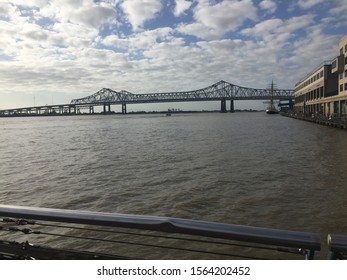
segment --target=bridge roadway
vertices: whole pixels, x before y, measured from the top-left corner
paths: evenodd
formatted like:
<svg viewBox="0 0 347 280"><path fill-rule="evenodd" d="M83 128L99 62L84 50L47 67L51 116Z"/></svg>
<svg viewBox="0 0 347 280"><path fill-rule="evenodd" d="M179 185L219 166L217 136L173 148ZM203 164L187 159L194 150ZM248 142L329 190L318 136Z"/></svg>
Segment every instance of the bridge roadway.
<svg viewBox="0 0 347 280"><path fill-rule="evenodd" d="M151 103L178 102L207 101L221 101L221 112L227 112L226 101L230 101L230 111L234 112L234 100L270 100L271 98L282 101L288 101L289 106L293 106L294 90L278 89L257 89L242 87L223 81L221 81L208 87L198 90L178 92L156 93L134 94L123 90L118 92L108 88L104 88L92 95L78 99L73 99L70 104L50 105L29 107L0 110L0 117L18 116L47 115L64 115L79 114L81 109L89 109L89 113L93 115L95 106L103 106L103 113L111 113L111 105L122 105L122 115L127 113L126 104Z"/></svg>

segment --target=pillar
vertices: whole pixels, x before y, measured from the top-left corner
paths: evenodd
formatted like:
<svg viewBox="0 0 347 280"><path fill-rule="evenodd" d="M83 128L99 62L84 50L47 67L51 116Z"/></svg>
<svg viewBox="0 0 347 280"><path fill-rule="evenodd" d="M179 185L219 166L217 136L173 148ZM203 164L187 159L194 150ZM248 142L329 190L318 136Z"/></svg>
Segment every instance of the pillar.
<svg viewBox="0 0 347 280"><path fill-rule="evenodd" d="M234 101L232 98L230 101L230 112L233 113L234 111Z"/></svg>
<svg viewBox="0 0 347 280"><path fill-rule="evenodd" d="M122 114L126 114L127 112L126 107L126 103L122 103Z"/></svg>
<svg viewBox="0 0 347 280"><path fill-rule="evenodd" d="M221 101L221 113L223 113L227 112L226 107L226 100L223 98Z"/></svg>
<svg viewBox="0 0 347 280"><path fill-rule="evenodd" d="M94 114L94 107L92 104L89 108L89 112L90 114Z"/></svg>

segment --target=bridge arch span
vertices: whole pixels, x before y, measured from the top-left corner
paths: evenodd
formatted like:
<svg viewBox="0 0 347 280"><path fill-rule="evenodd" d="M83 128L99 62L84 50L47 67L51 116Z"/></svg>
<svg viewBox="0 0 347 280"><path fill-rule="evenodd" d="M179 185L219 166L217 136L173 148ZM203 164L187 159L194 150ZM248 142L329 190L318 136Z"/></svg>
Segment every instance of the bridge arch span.
<svg viewBox="0 0 347 280"><path fill-rule="evenodd" d="M269 100L272 94L273 99L284 100L292 100L294 97L294 90L288 89L266 89L259 89L242 87L222 80L212 85L198 90L171 92L134 94L127 91L116 91L108 88L104 88L89 96L82 98L72 100L70 104L75 105L82 105L86 104L95 105L101 105L122 104L122 113L126 112L126 104L145 103L181 102L198 101L221 101L221 112L226 111L226 100L231 100L231 110L233 110L234 104L233 105L234 100Z"/></svg>

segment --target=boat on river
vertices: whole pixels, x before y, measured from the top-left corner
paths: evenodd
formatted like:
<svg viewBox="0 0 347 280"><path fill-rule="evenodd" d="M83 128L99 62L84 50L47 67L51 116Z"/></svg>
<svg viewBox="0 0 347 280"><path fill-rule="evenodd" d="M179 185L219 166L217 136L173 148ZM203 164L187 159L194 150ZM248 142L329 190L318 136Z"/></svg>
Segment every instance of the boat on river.
<svg viewBox="0 0 347 280"><path fill-rule="evenodd" d="M270 91L270 103L266 110L266 113L269 114L278 114L279 112L276 108L274 104L273 97L274 88L274 84L272 80Z"/></svg>
<svg viewBox="0 0 347 280"><path fill-rule="evenodd" d="M266 109L266 113L269 114L277 114L280 112L274 107L270 107L270 106Z"/></svg>

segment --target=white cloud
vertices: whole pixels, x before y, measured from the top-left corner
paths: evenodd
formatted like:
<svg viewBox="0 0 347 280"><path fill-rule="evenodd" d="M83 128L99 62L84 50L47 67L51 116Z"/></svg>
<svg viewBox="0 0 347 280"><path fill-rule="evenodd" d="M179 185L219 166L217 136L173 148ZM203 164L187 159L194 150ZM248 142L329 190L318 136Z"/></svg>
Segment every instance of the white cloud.
<svg viewBox="0 0 347 280"><path fill-rule="evenodd" d="M337 5L329 10L329 13L333 15L336 21L335 26L347 26L347 1L345 0L337 0Z"/></svg>
<svg viewBox="0 0 347 280"><path fill-rule="evenodd" d="M91 0L76 0L72 1L68 0L51 0L49 4L45 6L40 9L40 15L54 20L60 22L70 22L76 24L80 24L88 26L96 29L100 28L102 24L109 23L116 23L116 12L115 8L111 5L103 2L96 4Z"/></svg>
<svg viewBox="0 0 347 280"><path fill-rule="evenodd" d="M182 24L176 29L180 32L186 34L193 35L197 37L205 39L210 38L222 38L227 32L234 31L242 25L247 20L257 20L257 10L251 0L237 1L233 0L220 2L213 5L208 1L200 0L194 10L194 17L196 22L188 24Z"/></svg>
<svg viewBox="0 0 347 280"><path fill-rule="evenodd" d="M125 0L121 5L122 9L126 15L129 22L132 26L134 30L138 30L143 27L146 21L150 20L155 18L160 11L161 11L163 7L161 1L162 0Z"/></svg>
<svg viewBox="0 0 347 280"><path fill-rule="evenodd" d="M0 18L4 18L8 20L9 18L9 16L12 12L13 14L14 7L9 4L10 3L0 2Z"/></svg>
<svg viewBox="0 0 347 280"><path fill-rule="evenodd" d="M331 59L335 57L338 53L338 43L341 37L334 35L328 35L323 33L321 26L313 26L309 31L307 37L297 38L292 46L292 54L286 58L283 58L283 63L287 65L291 64L296 66L295 67L300 70L300 71L295 74L297 83L304 76L308 73L312 71L322 63Z"/></svg>
<svg viewBox="0 0 347 280"><path fill-rule="evenodd" d="M98 35L98 30L87 26L65 22L57 22L51 27L52 31L59 35L60 41L58 44L65 46L69 46L77 48L82 48L90 46L97 39Z"/></svg>
<svg viewBox="0 0 347 280"><path fill-rule="evenodd" d="M11 4L24 6L33 7L41 7L45 5L50 1L48 0L9 0L8 2L12 3Z"/></svg>
<svg viewBox="0 0 347 280"><path fill-rule="evenodd" d="M318 14L321 9L307 10L304 15L292 17L282 17L280 13L265 17L264 21L259 21L258 12L267 15L273 11L277 13L276 1L196 0L191 1L171 0L169 5L159 0L136 1L110 0L103 1L83 0L14 0L0 3L0 99L2 107L8 107L1 92L11 87L11 92L39 93L50 96L47 101L36 100L36 104L43 104L51 102L51 94L58 92L62 94L54 97L55 102L68 102L73 98L91 94L103 87L109 87L117 90L124 89L135 92L182 90L201 88L222 79L242 86L263 87L273 77L280 87L292 88L299 78L321 62L338 53L337 46L340 36L325 35L324 27L337 28L337 24L347 24L347 0L334 0L339 6L324 2L325 14ZM150 20L157 26L149 30L144 30L145 23ZM300 1L302 8L307 7L313 3ZM124 26L127 22L133 26L134 33ZM170 13L170 22L160 16ZM195 40L181 34L196 35ZM180 17L185 14L184 23L180 22ZM177 21L171 25L172 19Z"/></svg>
<svg viewBox="0 0 347 280"><path fill-rule="evenodd" d="M297 4L300 5L298 6L304 9L307 9L312 8L312 7L322 3L327 2L324 0L299 0Z"/></svg>
<svg viewBox="0 0 347 280"><path fill-rule="evenodd" d="M102 39L102 44L109 47L112 47L116 49L126 49L129 47L130 43L128 38L120 38L119 36L115 35L109 35Z"/></svg>
<svg viewBox="0 0 347 280"><path fill-rule="evenodd" d="M303 29L310 26L314 23L313 15L308 14L302 16L294 17L287 20L283 20L276 18L263 21L257 24L253 27L242 30L241 33L242 34L254 37L261 38L267 41L273 40L277 38L281 38L286 41L292 36L295 31Z"/></svg>
<svg viewBox="0 0 347 280"><path fill-rule="evenodd" d="M218 30L211 28L210 28L203 24L198 22L194 22L196 23L186 24L181 24L177 27L177 31L181 33L189 35L193 35L199 38L206 39L210 39L221 38L224 34L225 33L221 31L223 30Z"/></svg>
<svg viewBox="0 0 347 280"><path fill-rule="evenodd" d="M185 11L189 9L193 3L192 1L188 0L175 0L174 16L178 17L185 13Z"/></svg>
<svg viewBox="0 0 347 280"><path fill-rule="evenodd" d="M134 51L143 50L149 49L159 42L166 41L170 41L173 37L172 32L173 34L173 29L169 27L160 28L151 30L148 30L136 33L126 38L121 38L116 35L111 35L106 37L102 39L102 43L106 46L111 47L117 49L123 49L130 52Z"/></svg>
<svg viewBox="0 0 347 280"><path fill-rule="evenodd" d="M97 80L105 82L102 77L107 74L107 70L100 74L107 65L111 71L116 66L126 68L124 64L125 58L121 55L105 50L99 52L85 51L89 48L93 50L99 35L100 28L106 23L114 24L116 13L113 6L108 3L102 3L96 4L92 1L57 1L53 1L44 5L44 1L14 1L24 6L17 6L12 3L8 5L0 5L0 16L5 20L0 20L0 34L1 38L0 47L0 81L0 88L11 87L15 92L28 91L40 92L44 90L55 92L59 91L72 92L78 87L82 90L86 87L93 87L92 83L97 84ZM35 8L28 8L29 5ZM2 16L5 12L6 17Z"/></svg>
<svg viewBox="0 0 347 280"><path fill-rule="evenodd" d="M252 36L263 37L270 33L277 33L279 27L283 26L283 20L276 18L272 19L271 19L263 21L255 25L254 27L245 29L241 31L241 34Z"/></svg>
<svg viewBox="0 0 347 280"><path fill-rule="evenodd" d="M270 13L274 13L275 12L277 8L277 4L274 1L270 0L264 0L260 2L259 6L264 10L266 10L270 12Z"/></svg>

